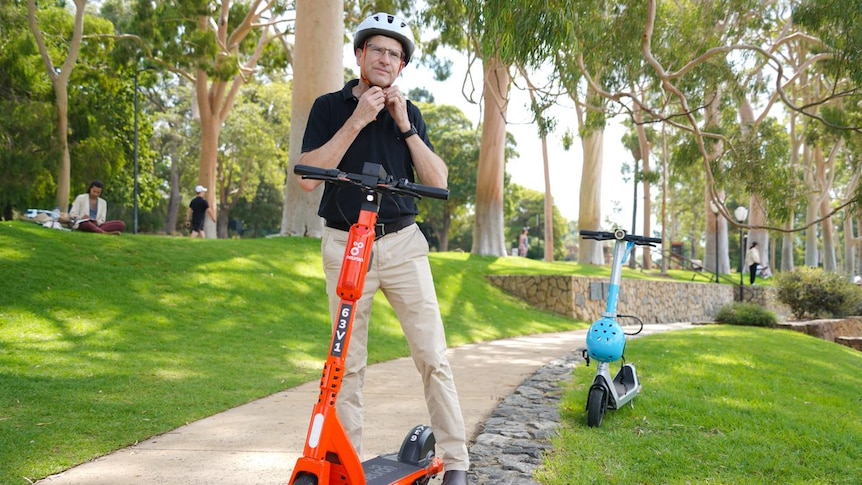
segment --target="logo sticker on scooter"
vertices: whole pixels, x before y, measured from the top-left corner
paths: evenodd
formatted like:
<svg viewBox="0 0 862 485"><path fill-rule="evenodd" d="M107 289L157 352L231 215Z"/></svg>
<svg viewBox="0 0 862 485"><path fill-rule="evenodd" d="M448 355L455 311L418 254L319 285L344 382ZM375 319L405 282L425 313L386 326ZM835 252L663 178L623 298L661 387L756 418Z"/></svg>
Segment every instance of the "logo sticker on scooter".
<svg viewBox="0 0 862 485"><path fill-rule="evenodd" d="M330 355L334 357L342 357L348 326L353 308L352 304L343 304L340 309L338 315L338 320L334 330L335 334L332 343Z"/></svg>
<svg viewBox="0 0 862 485"><path fill-rule="evenodd" d="M360 263L364 262L364 258L362 258L362 252L365 244L361 241L353 242L353 245L350 249L348 255L344 256L347 260L354 261Z"/></svg>

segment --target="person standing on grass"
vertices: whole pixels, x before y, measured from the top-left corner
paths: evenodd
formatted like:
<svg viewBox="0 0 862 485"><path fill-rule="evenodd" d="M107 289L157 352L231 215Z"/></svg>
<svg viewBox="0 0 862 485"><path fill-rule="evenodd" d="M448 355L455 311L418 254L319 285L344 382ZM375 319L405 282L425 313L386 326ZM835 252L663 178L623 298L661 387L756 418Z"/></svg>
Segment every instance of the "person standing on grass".
<svg viewBox="0 0 862 485"><path fill-rule="evenodd" d="M85 232L118 235L125 231L125 223L120 220L106 221L107 209L107 201L100 197L104 189L104 185L100 180L95 180L90 183L86 193L78 195L75 199L68 215L73 228Z"/></svg>
<svg viewBox="0 0 862 485"><path fill-rule="evenodd" d="M519 255L522 257L526 257L528 252L528 228L524 227L519 237L519 241L518 245L519 251Z"/></svg>
<svg viewBox="0 0 862 485"><path fill-rule="evenodd" d="M338 416L357 453L361 456L363 417L362 387L367 365L368 324L374 293L382 290L398 316L415 364L422 377L427 408L445 469L442 485L466 485L466 472L469 466L465 427L453 375L446 354L446 339L428 258L429 244L414 220L418 212L414 198L384 197L380 209L373 261L366 278L363 295L357 304L352 340L348 349L345 373L336 407ZM347 83L342 90L321 96L314 102L308 120L298 164L361 174L363 164L369 161L381 164L388 174L438 188L447 188L448 167L433 151L420 110L406 99L394 83L414 53L413 31L403 18L380 12L363 21L354 36L354 50L361 77ZM331 314L336 317L340 301L336 289L350 226L357 221L363 199L359 189L326 184L318 212L326 221L321 243ZM322 181L299 178L303 190L312 191Z"/></svg>
<svg viewBox="0 0 862 485"><path fill-rule="evenodd" d="M213 212L209 204L203 195L207 192L207 188L201 185L197 185L195 189L196 195L189 204L185 225L190 228L192 238L207 238L204 231L205 219L207 214L214 223L216 219Z"/></svg>
<svg viewBox="0 0 862 485"><path fill-rule="evenodd" d="M757 270L758 267L761 263L761 258L759 253L758 244L755 240L751 244L749 249L746 254L746 259L745 263L749 270L749 275L750 285L753 285L755 282Z"/></svg>

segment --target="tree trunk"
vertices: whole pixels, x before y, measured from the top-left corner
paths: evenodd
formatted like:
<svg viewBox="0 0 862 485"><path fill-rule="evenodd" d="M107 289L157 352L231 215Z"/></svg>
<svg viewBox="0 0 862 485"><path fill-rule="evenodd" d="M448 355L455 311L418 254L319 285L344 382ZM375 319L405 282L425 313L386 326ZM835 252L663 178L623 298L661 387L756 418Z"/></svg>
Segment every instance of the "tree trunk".
<svg viewBox="0 0 862 485"><path fill-rule="evenodd" d="M853 211L848 208L843 209L844 219L843 227L844 237L844 270L846 274L851 276L861 275L859 268L859 262L860 254L858 253L862 239L862 235L858 232L854 232L854 223L857 219ZM852 177L846 189L846 199L851 199L857 190L860 180L860 175L857 171ZM857 227L857 231L862 231L862 227Z"/></svg>
<svg viewBox="0 0 862 485"><path fill-rule="evenodd" d="M666 129L665 124L662 124L662 182L661 223L662 253L661 264L661 275L668 275L670 259L670 251L666 249L666 244L669 240L668 227L668 188L669 170L667 140Z"/></svg>
<svg viewBox="0 0 862 485"><path fill-rule="evenodd" d="M544 180L545 189L544 206L544 217L545 221L544 228L544 261L549 262L554 261L554 253L555 245L553 227L553 198L551 192L547 140L547 136L543 134L541 138L543 158Z"/></svg>
<svg viewBox="0 0 862 485"><path fill-rule="evenodd" d="M507 255L503 224L503 191L505 156L506 126L505 118L507 107L510 78L507 66L502 64L496 56L484 61L484 111L477 179L476 196L475 222L471 254L502 257Z"/></svg>
<svg viewBox="0 0 862 485"><path fill-rule="evenodd" d="M650 159L651 147L646 135L643 123L643 112L639 107L635 111L635 128L638 138L638 143L642 161L643 187L643 230L641 235L650 237L651 227L651 186L649 181L650 167ZM652 269L651 254L651 246L642 246L642 261L643 269Z"/></svg>
<svg viewBox="0 0 862 485"><path fill-rule="evenodd" d="M713 213L709 196L709 187L706 190L706 232L704 263L704 268L715 273L722 274L730 274L729 241L728 224L726 219L717 213ZM715 195L719 200L723 200L727 197L723 191Z"/></svg>
<svg viewBox="0 0 862 485"><path fill-rule="evenodd" d="M216 196L219 188L216 183L216 168L218 157L218 147L221 125L222 125L217 106L221 105L210 98L206 73L199 71L196 83L196 94L200 111L201 139L201 150L199 158L199 172L198 183L208 188L205 197L217 218L220 217ZM206 216L205 220L204 231L206 239L212 239L217 237L216 225Z"/></svg>
<svg viewBox="0 0 862 485"><path fill-rule="evenodd" d="M791 271L795 268L794 253L794 233L788 231L792 228L792 217L790 221L785 222L784 227L787 231L782 234L781 261L781 271Z"/></svg>
<svg viewBox="0 0 862 485"><path fill-rule="evenodd" d="M306 192L300 188L292 169L301 153L302 141L307 124L309 112L316 98L323 94L341 89L343 82L343 62L321 62L322 59L342 59L344 33L343 20L343 0L296 0L296 19L293 67L294 72L291 111L291 126L289 154L290 163L284 190L284 203L280 234L286 236L298 236L321 237L323 223L317 212L323 189L322 185L311 192Z"/></svg>
<svg viewBox="0 0 862 485"><path fill-rule="evenodd" d="M751 104L747 98L743 97L740 104L739 113L742 135L747 138L753 135L757 128L753 108ZM764 229L751 229L748 238L748 247L753 242L758 242L761 259L761 264L768 265L770 250L769 232ZM765 226L767 221L765 212L759 196L756 194L751 194L749 201L749 215L748 224L752 227Z"/></svg>
<svg viewBox="0 0 862 485"><path fill-rule="evenodd" d="M169 177L169 181L170 191L165 232L172 235L175 232L181 209L180 205L182 200L180 185L179 163L177 157L170 157L171 161Z"/></svg>
<svg viewBox="0 0 862 485"><path fill-rule="evenodd" d="M815 189L815 181L814 154L807 143L803 149L803 165L805 168L805 178L807 191L807 200L805 222L808 227L805 232L805 265L809 267L817 267L819 264L819 260L817 232L817 225L812 223L817 219L819 211L819 195Z"/></svg>
<svg viewBox="0 0 862 485"><path fill-rule="evenodd" d="M831 196L833 184L832 178L827 174L834 173L834 162L835 158L841 151L842 143L838 140L830 152L828 157L824 159L822 149L818 148L815 153L815 161L817 164L817 182L821 192L820 203L820 214L828 214L832 211L831 204ZM834 238L834 231L831 217L826 217L820 224L822 242L823 246L822 257L823 270L833 272L838 270L837 256L833 242Z"/></svg>
<svg viewBox="0 0 862 485"><path fill-rule="evenodd" d="M792 169L800 170L800 163L799 156L802 139L797 133L797 112L791 111L788 116L789 120L789 136L791 145L789 162ZM789 232L783 232L781 240L781 271L791 271L795 268L794 251L794 234ZM796 212L791 205L790 217L787 222L782 226L786 230L793 228L793 222Z"/></svg>
<svg viewBox="0 0 862 485"><path fill-rule="evenodd" d="M67 56L59 70L55 68L50 56L36 16L37 8L35 0L28 0L28 23L36 42L48 76L51 80L56 98L57 114L57 132L58 148L61 154L61 158L56 180L57 184L56 205L61 212L68 212L70 203L71 159L68 142L68 82L77 61L83 36L83 29L85 10L87 0L73 0L76 8L72 35Z"/></svg>
<svg viewBox="0 0 862 485"><path fill-rule="evenodd" d="M70 189L71 159L68 141L68 133L69 129L68 118L68 94L66 82L58 79L54 83L54 90L56 94L57 124L57 141L61 156L61 161L57 175L57 192L56 203L61 212L68 212L70 201Z"/></svg>
<svg viewBox="0 0 862 485"><path fill-rule="evenodd" d="M750 230L748 241L749 247L752 242L758 242L761 259L761 264L769 265L770 245L769 232L765 229L753 229ZM766 226L766 215L763 209L760 198L756 195L751 195L749 202L749 225L753 227L762 226Z"/></svg>
<svg viewBox="0 0 862 485"><path fill-rule="evenodd" d="M535 87L530 80L528 75L525 69L521 68L521 74L527 82L529 95L532 103L536 110L536 123L538 124L542 148L543 162L544 186L544 206L543 210L545 223L544 228L544 261L551 262L554 260L554 255L553 206L553 200L550 183L549 162L547 143L547 125L543 115L543 110L539 109L535 94Z"/></svg>
<svg viewBox="0 0 862 485"><path fill-rule="evenodd" d="M588 230L599 230L601 225L601 190L603 155L603 141L604 129L596 128L582 138L583 156L583 165L579 199L579 229ZM602 243L591 239L581 239L578 260L578 264L604 265L605 261Z"/></svg>

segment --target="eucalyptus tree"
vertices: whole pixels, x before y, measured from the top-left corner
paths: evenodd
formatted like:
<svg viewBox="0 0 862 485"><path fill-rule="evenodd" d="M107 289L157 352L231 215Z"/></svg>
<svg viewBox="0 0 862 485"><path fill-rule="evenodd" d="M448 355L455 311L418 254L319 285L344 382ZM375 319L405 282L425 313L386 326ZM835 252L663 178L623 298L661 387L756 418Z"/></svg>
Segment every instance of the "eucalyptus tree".
<svg viewBox="0 0 862 485"><path fill-rule="evenodd" d="M552 107L555 96L545 101L545 92L534 85L531 77L524 68L520 68L520 73L527 85L527 89L530 96L532 112L534 113L539 137L541 142L544 180L544 218L545 222L543 234L544 240L544 260L550 262L554 260L554 236L553 203L550 175L547 138L556 125L556 121L545 114L548 108Z"/></svg>
<svg viewBox="0 0 862 485"><path fill-rule="evenodd" d="M449 231L454 217L465 215L468 206L473 206L476 187L476 172L479 154L478 143L478 132L464 113L456 107L447 105L436 105L429 103L416 103L422 111L428 130L429 138L437 154L446 162L449 172L448 183L449 197L446 201L430 200L423 200L418 203L422 222L431 227L435 233L439 251L447 251L449 247Z"/></svg>
<svg viewBox="0 0 862 485"><path fill-rule="evenodd" d="M475 211L472 254L503 256L507 254L503 231L503 195L505 135L505 121L507 109L511 62L503 59L500 54L501 32L499 28L511 19L511 5L504 1L496 0L488 2L473 0L434 0L429 2L424 14L427 24L440 35L433 45L447 45L467 53L470 65L477 61L482 62L484 75L483 92L484 107L476 187Z"/></svg>
<svg viewBox="0 0 862 485"><path fill-rule="evenodd" d="M288 48L292 51L293 87L289 157L290 162L297 160L301 153L302 142L310 110L315 99L322 94L340 89L343 85L344 7L344 0L296 0L296 19L294 44ZM284 202L280 234L288 236L305 236L320 237L322 233L322 220L317 215L317 209L323 189L322 185L306 195L295 178L288 172L284 186Z"/></svg>
<svg viewBox="0 0 862 485"><path fill-rule="evenodd" d="M290 90L286 83L269 83L264 85L246 85L238 97L232 116L225 124L219 146L218 191L224 195L219 206L224 215L218 219L218 238L227 238L231 209L241 200L252 202L259 187L283 187L287 164L288 138L290 131Z"/></svg>
<svg viewBox="0 0 862 485"><path fill-rule="evenodd" d="M847 208L845 218L845 254L849 260L853 255L846 249L857 247L857 253L862 251L862 244L853 234L852 223L848 228L846 218L858 217L862 203L862 187L858 184L859 158L858 136L862 128L862 112L859 87L862 82L862 68L859 63L862 50L862 34L858 27L862 21L862 13L857 2L842 0L802 0L794 4L793 20L803 31L821 40L822 44L814 47L820 52L828 56L826 63L822 60L817 64L822 76L830 81L824 86L828 94L839 95L839 102L832 107L819 103L811 104L803 100L790 106L794 116L798 116L806 123L817 121L824 125L819 132L832 131L831 140L840 140L844 153L841 157L847 170L853 175L845 185L846 189L835 205ZM828 202L823 202L821 217L826 217L835 211L826 206ZM817 254L809 253L806 245L806 265L817 259ZM824 259L824 264L832 264L833 257L827 254ZM845 268L853 268L853 263L845 259ZM823 180L825 175L821 171L815 178ZM828 252L827 243L824 239L823 244L824 250ZM807 223L811 228L811 223L808 219Z"/></svg>
<svg viewBox="0 0 862 485"><path fill-rule="evenodd" d="M124 33L138 40L146 61L159 66L192 83L195 87L194 102L201 130L198 182L209 188L218 187L218 149L221 130L227 120L242 86L264 73L277 73L288 65L288 53L276 43L292 32L293 1L287 0L220 1L196 0L161 0L156 2L137 1L133 20L123 27ZM212 208L218 209L217 197L223 201L229 194L218 190L209 190L206 196ZM213 237L216 231L214 225L208 221L205 228L208 237Z"/></svg>
<svg viewBox="0 0 862 485"><path fill-rule="evenodd" d="M68 92L68 84L79 55L84 34L84 24L86 0L74 0L75 14L71 28L63 28L62 21L55 17L65 17L65 12L60 6L38 7L35 0L28 0L28 22L41 55L45 70L53 86L57 114L56 125L56 141L61 157L57 175L56 207L64 211L70 201L71 159L68 140L69 127L68 122L69 99ZM55 18L51 24L58 30L49 34L47 42L39 21L42 16ZM63 40L59 42L51 42L55 37Z"/></svg>
<svg viewBox="0 0 862 485"><path fill-rule="evenodd" d="M808 73L815 74L817 63L830 59L828 54L805 54L797 67L791 67L781 54L801 42L813 45L819 40L798 34L788 21L788 3L741 0L723 3L720 9L714 2L683 4L650 0L645 2L612 2L604 7L627 17L607 30L625 32L634 24L640 32L639 54L642 60L631 57L631 37L619 36L616 43L625 62L618 65L608 62L597 63L598 68L591 67L582 53L595 51L612 42L588 43L591 37L584 36L577 60L580 71L590 87L603 98L627 103L632 111L643 110L649 120L656 120L690 134L696 144L706 177L705 213L709 202L716 204L723 218L736 224L726 205L728 190L742 191L756 209L748 225L765 238L767 226L789 219L799 193L792 167L782 162L788 158L782 130L769 116L771 105L780 101L788 110L801 113L808 119L830 125L820 106L828 109L829 100L855 93L852 88L839 83L831 83L819 93L811 90L810 76L806 93L810 96L797 103L788 96L788 88L805 80ZM663 95L658 103L631 90L622 92L620 83L607 80L631 79L632 66L639 78L654 79L653 84ZM820 155L807 137L802 159L823 160L811 167L829 170L829 157ZM821 199L809 201L809 210L820 205L817 221L825 221L830 212ZM684 42L673 41L669 21ZM732 106L734 115L731 122L727 118ZM754 112L753 106L763 106L759 114ZM805 227L811 227L814 221L810 216ZM825 185L819 181L821 195ZM808 185L819 179L813 176ZM645 70L648 76L636 72Z"/></svg>
<svg viewBox="0 0 862 485"><path fill-rule="evenodd" d="M559 36L572 21L562 1L543 2L500 0L480 1L430 0L423 13L426 25L439 35L429 46L448 45L467 55L469 66L481 61L483 73L483 121L477 179L475 216L472 253L484 255L503 256L507 254L503 219L506 139L506 121L512 72L520 67L535 68L543 64L547 36Z"/></svg>
<svg viewBox="0 0 862 485"><path fill-rule="evenodd" d="M34 187L39 193L49 187L54 196L53 206L65 211L68 206L72 187L84 190L89 182L97 178L106 182L112 203L110 209L116 218L125 217L124 208L132 198L132 175L123 169L129 164L132 151L131 80L122 74L123 67L114 56L116 45L111 22L84 12L86 1L77 0L72 8L64 8L62 3L44 6L31 1L19 3L26 6L26 20L31 34L28 39L19 38L18 50L10 52L20 58L18 65L27 65L29 70L41 65L49 81L51 95L45 96L42 82L30 94L30 99L18 98L22 112L31 110L25 105L32 101L48 101L53 105L54 117L47 125L42 125L43 120L35 117L29 121L34 134L43 131L47 126L54 130L53 140L40 148L39 152L52 153L56 161L46 163L55 174L49 177L43 172ZM33 114L42 113L41 108L33 105ZM12 4L9 11L14 11L18 5Z"/></svg>

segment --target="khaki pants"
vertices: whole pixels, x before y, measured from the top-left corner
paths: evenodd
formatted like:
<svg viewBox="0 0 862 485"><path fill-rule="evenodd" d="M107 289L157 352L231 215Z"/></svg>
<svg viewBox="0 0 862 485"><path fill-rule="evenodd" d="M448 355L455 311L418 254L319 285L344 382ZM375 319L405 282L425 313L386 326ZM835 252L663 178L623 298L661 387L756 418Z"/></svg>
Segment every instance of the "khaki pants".
<svg viewBox="0 0 862 485"><path fill-rule="evenodd" d="M389 234L375 241L372 260L361 298L357 303L353 331L347 354L345 374L336 407L339 418L358 454L362 457L363 398L362 391L367 364L368 324L373 296L379 288L383 292L399 319L416 367L422 377L426 401L435 438L446 470L469 470L469 464L465 427L452 372L446 354L446 341L428 258L429 245L417 225L413 224L396 233ZM335 294L348 233L325 226L321 244L331 315L336 315L340 300Z"/></svg>

